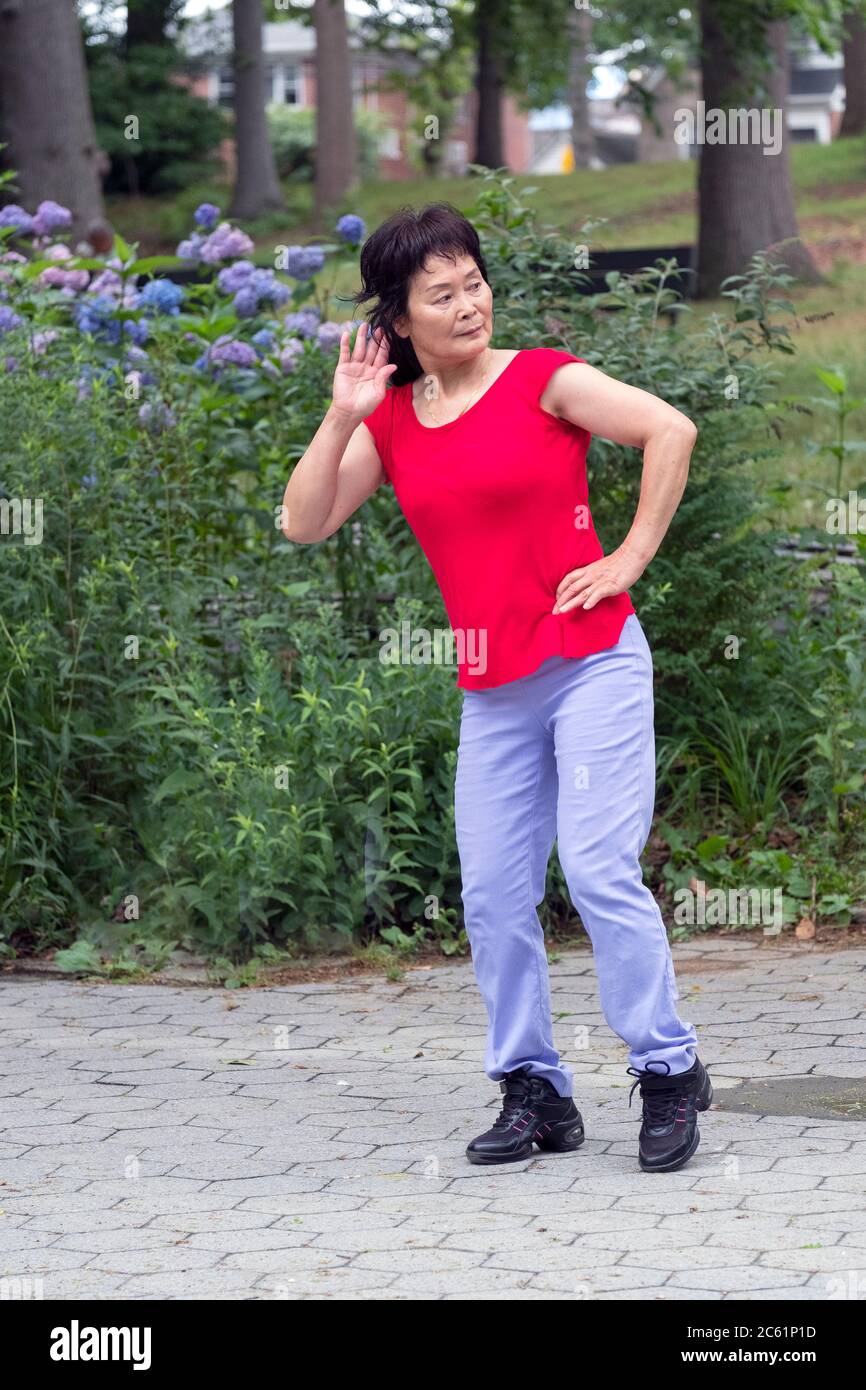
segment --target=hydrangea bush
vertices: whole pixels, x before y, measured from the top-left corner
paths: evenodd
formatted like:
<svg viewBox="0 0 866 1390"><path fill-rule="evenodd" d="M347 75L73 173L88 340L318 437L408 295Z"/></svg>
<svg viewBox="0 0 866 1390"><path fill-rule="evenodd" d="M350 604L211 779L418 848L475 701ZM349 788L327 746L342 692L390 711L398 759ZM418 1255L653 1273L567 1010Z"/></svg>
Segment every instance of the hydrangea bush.
<svg viewBox="0 0 866 1390"><path fill-rule="evenodd" d="M332 354L344 330L356 330L356 320L337 322L324 318L324 304L308 304L313 278L324 269L327 255L351 252L364 237L364 221L352 213L339 218L334 245L289 246L279 251L280 268L260 267L250 259L255 249L249 235L221 218L218 206L204 202L193 213L194 230L176 246L176 256L136 259L135 250L117 238L111 254L99 260L85 243L74 249L56 238L71 227L71 212L47 200L32 215L15 204L0 210L0 335L5 371L16 371L25 355L45 355L50 344L53 350L43 370L69 356L71 334L90 341L93 348L78 383L82 390L89 389L95 374L116 382L136 371L135 387L154 387L158 377L147 372L149 343L158 342L164 359L167 336L172 335L173 390L177 391L189 373L211 379L217 371L224 389L247 393L257 385L276 385L302 362L306 353ZM194 268L209 274L204 283L185 287L158 273ZM163 409L150 408L141 415L142 425L177 418L170 402L162 401Z"/></svg>

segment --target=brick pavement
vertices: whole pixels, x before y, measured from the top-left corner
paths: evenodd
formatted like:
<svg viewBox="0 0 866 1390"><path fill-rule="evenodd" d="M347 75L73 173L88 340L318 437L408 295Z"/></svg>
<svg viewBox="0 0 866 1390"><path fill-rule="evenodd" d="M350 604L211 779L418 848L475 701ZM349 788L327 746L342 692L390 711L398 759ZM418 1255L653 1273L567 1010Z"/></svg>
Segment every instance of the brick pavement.
<svg viewBox="0 0 866 1390"><path fill-rule="evenodd" d="M639 1091L629 1111L626 1049L601 1018L591 955L580 948L560 956L550 969L557 1045L575 1073L575 1098L586 1122L587 1142L575 1154L540 1154L518 1164L479 1169L465 1161L465 1144L498 1114L501 1093L481 1071L486 1020L469 961L409 970L398 983L370 976L228 993L219 989L74 983L4 976L0 998L0 1297L131 1299L762 1299L811 1300L866 1297L866 1125L866 1094L839 1113L821 1109L823 1079L866 1080L866 950L828 951L745 939L706 938L674 948L682 1016L698 1028L701 1055L713 1078L717 1104L701 1118L701 1145L689 1165L674 1174L643 1174L636 1165ZM783 1113L787 1085L799 1085L806 1113ZM733 1110L752 1078L761 1086L758 1102Z"/></svg>

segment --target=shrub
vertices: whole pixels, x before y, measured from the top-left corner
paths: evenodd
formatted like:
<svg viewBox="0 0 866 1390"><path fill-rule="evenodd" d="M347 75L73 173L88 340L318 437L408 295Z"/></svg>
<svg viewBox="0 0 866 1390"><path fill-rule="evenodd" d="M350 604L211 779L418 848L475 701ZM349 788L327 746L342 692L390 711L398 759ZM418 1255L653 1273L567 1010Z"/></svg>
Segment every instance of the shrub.
<svg viewBox="0 0 866 1390"><path fill-rule="evenodd" d="M429 939L445 951L464 950L452 803L459 699L451 669L381 664L378 637L384 626L448 627L437 585L392 495L380 490L352 522L319 546L290 546L278 528L287 471L303 453L327 406L341 325L328 319L330 265L353 254L364 226L349 215L331 245L291 248L285 268L257 268L249 239L202 204L176 258L144 258L118 238L108 258L76 256L59 241L65 210L0 213L0 291L0 397L6 441L0 498L13 521L22 498L44 502L40 543L5 533L0 581L0 697L3 950L20 953L78 941L122 961L160 957L176 943L227 961L338 944ZM780 588L760 500L743 475L775 381L765 350L772 275L760 264L732 292L731 311L701 330L662 325L663 267L586 298L571 271L573 247L533 221L503 179L484 178L476 215L497 294L497 342L562 346L684 407L700 428L691 484L664 546L634 595L656 651L664 795L675 793L685 756L696 784L689 815L699 817L711 798L766 814L793 786L811 823L851 845L862 830L862 791L855 783L861 749L862 668L850 630L863 576L822 615L796 579ZM794 759L774 788L728 780L706 740L724 702L766 739L777 709L813 761L805 773ZM594 440L591 455L593 512L607 546L619 542L637 500L640 456ZM180 263L198 265L211 278L185 289L152 277ZM559 868L552 863L549 921L571 915ZM745 660L725 660L725 637L739 636ZM798 670L808 675L810 700L797 693Z"/></svg>

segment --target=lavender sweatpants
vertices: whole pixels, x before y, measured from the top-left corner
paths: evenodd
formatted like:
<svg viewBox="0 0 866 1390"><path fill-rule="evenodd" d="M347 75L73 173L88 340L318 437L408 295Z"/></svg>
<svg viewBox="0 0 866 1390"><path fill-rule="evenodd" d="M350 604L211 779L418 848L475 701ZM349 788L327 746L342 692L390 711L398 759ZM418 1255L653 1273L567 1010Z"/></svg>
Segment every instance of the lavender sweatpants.
<svg viewBox="0 0 866 1390"><path fill-rule="evenodd" d="M554 838L569 894L592 943L603 1015L611 1029L629 1046L629 1065L643 1070L650 1060L666 1060L672 1074L691 1068L698 1040L694 1028L679 1017L677 989L668 939L659 908L643 879L639 858L650 832L655 790L655 754L651 649L636 614L629 614L616 646L581 658L552 656L528 675L489 689L464 690L455 785L455 813L465 922L476 979L490 1019L483 1070L494 1081L520 1066L549 1080L561 1095L572 1095L573 1073L554 1046L544 934L535 908L543 901L547 865Z"/></svg>

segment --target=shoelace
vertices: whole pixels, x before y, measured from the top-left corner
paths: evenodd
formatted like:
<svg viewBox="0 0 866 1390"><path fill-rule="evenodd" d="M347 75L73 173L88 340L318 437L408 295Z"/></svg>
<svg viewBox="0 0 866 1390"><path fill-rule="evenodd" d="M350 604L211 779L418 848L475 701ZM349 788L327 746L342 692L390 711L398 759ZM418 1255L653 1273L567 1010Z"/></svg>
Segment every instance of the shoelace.
<svg viewBox="0 0 866 1390"><path fill-rule="evenodd" d="M650 1128L667 1126L673 1119L679 1099L683 1093L681 1087L674 1084L670 1086L652 1086L641 1092L644 1120ZM663 1073L646 1070L642 1072L630 1067L626 1070L639 1078L634 1082L629 1095L629 1107L631 1107L634 1090L649 1076L661 1077ZM660 1064L665 1066L669 1075L670 1065L662 1060Z"/></svg>
<svg viewBox="0 0 866 1390"><path fill-rule="evenodd" d="M515 1116L525 1109L528 1103L529 1093L529 1085L525 1079L506 1079L502 1110L493 1124L493 1128L501 1128L510 1126Z"/></svg>

